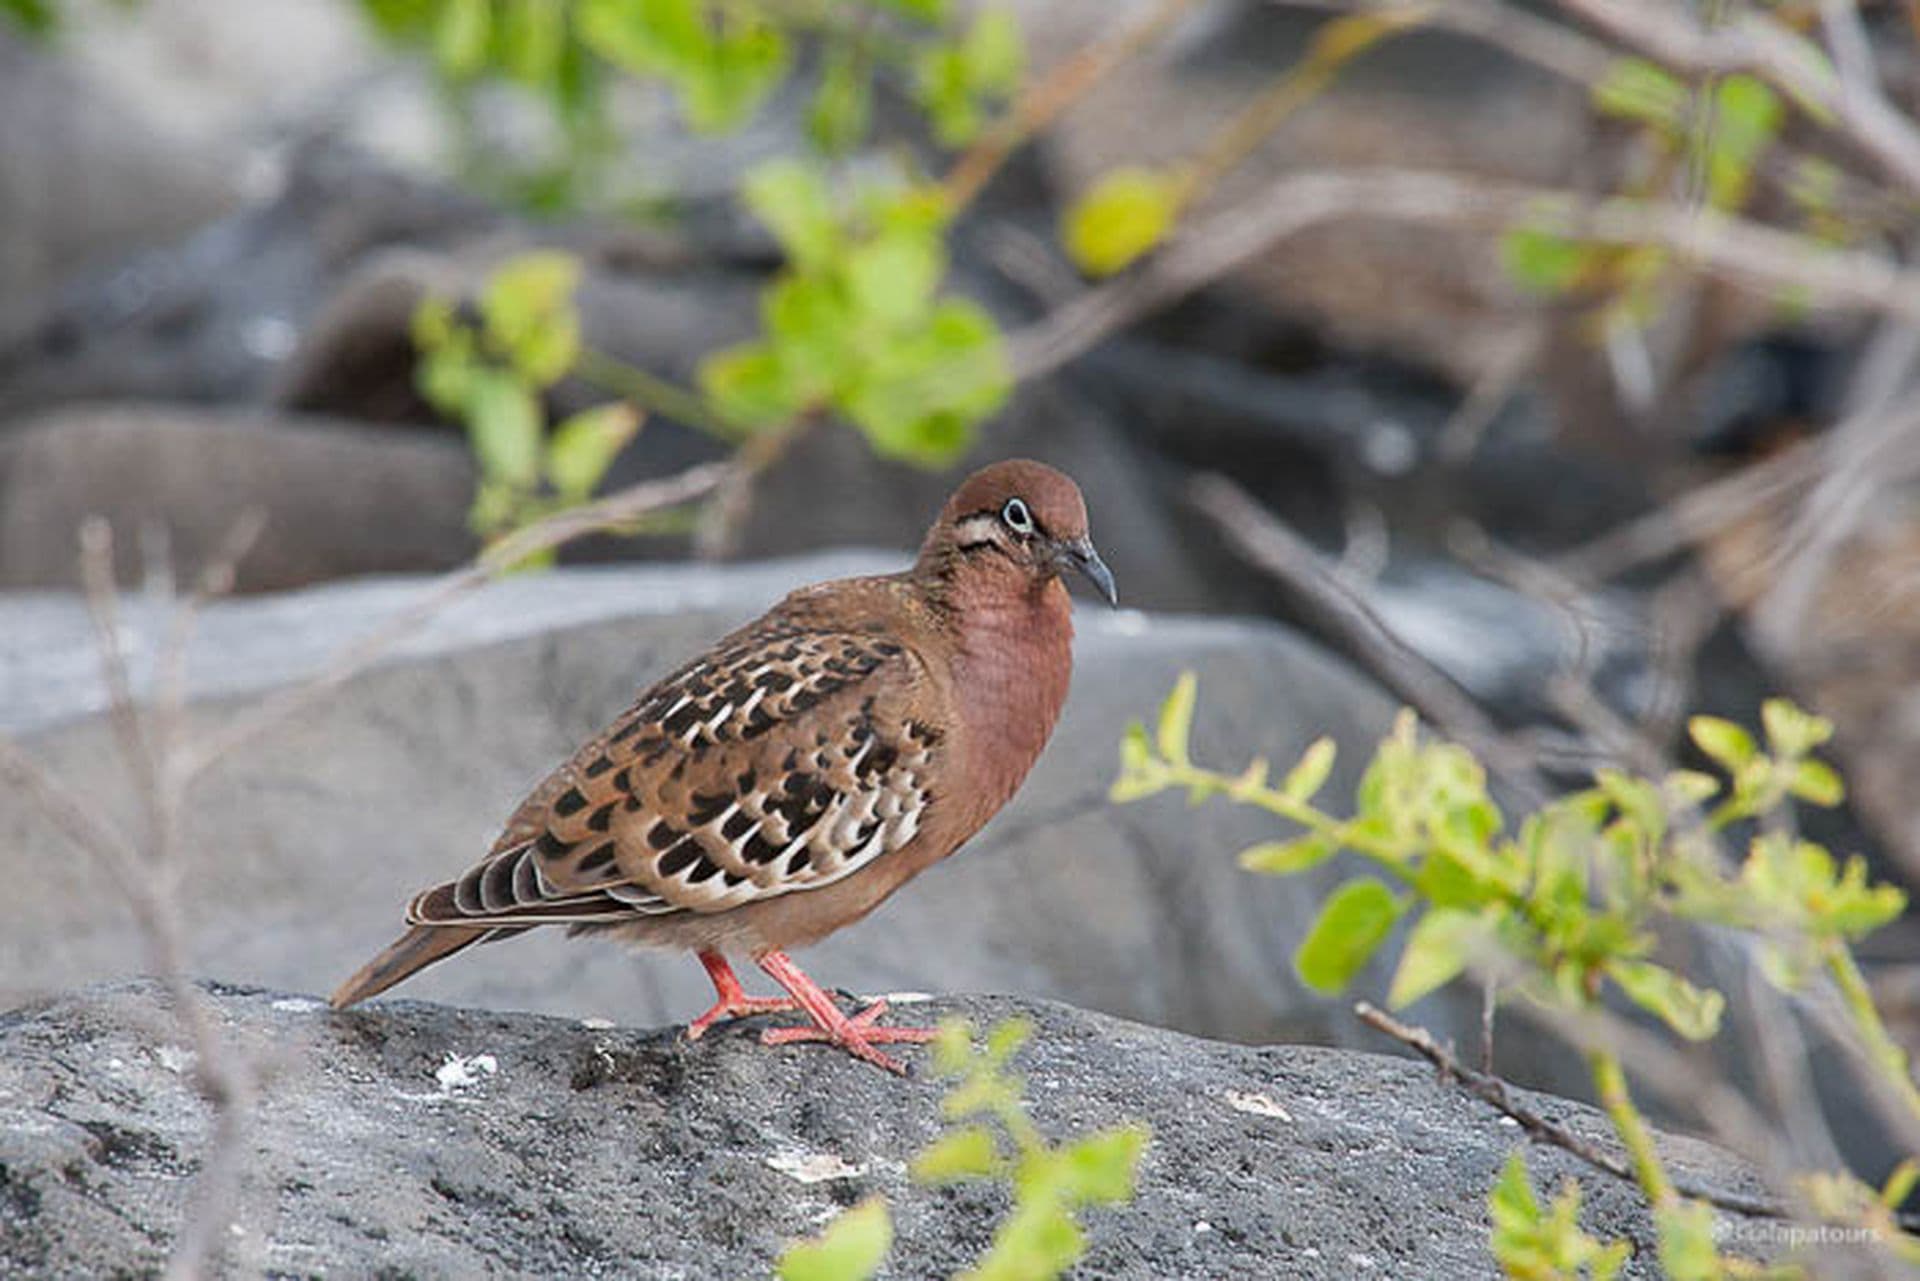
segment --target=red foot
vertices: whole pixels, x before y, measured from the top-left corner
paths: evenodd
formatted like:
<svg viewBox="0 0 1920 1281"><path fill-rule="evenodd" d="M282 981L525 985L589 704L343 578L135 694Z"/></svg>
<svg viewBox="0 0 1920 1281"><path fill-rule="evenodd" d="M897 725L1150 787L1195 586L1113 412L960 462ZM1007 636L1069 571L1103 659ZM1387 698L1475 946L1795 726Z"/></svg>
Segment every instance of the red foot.
<svg viewBox="0 0 1920 1281"><path fill-rule="evenodd" d="M878 999L850 1019L830 998L781 951L769 951L756 958L761 967L790 993L799 1007L813 1020L813 1026L770 1029L762 1034L763 1043L771 1045L818 1041L834 1044L857 1058L901 1076L907 1075L905 1066L876 1048L877 1044L926 1042L936 1035L932 1029L880 1027L874 1021L887 1009L887 1002Z"/></svg>
<svg viewBox="0 0 1920 1281"><path fill-rule="evenodd" d="M712 1007L688 1025L684 1037L690 1042L698 1041L717 1023L743 1017L795 1011L804 1008L791 997L775 998L752 998L747 996L737 977L722 954L715 952L700 952L699 957L715 987L717 999Z"/></svg>
<svg viewBox="0 0 1920 1281"><path fill-rule="evenodd" d="M889 1008L885 999L877 999L851 1018L841 1015L833 1026L801 1026L770 1028L761 1033L761 1042L770 1046L811 1042L824 1042L837 1045L856 1057L899 1075L906 1075L906 1068L896 1060L875 1048L876 1044L897 1043L926 1043L936 1036L935 1029L925 1028L875 1026L875 1020Z"/></svg>

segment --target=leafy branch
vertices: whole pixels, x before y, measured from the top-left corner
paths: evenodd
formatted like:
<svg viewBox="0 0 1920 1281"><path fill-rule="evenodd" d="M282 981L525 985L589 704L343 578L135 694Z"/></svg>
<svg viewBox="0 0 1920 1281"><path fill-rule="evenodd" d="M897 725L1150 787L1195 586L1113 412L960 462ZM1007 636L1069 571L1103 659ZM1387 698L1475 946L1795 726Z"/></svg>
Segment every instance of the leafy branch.
<svg viewBox="0 0 1920 1281"><path fill-rule="evenodd" d="M1189 746L1198 688L1190 673L1171 690L1153 732L1137 722L1124 734L1113 799L1122 803L1181 789L1195 805L1216 796L1261 808L1304 829L1296 836L1257 844L1239 855L1244 868L1271 875L1298 875L1347 850L1373 868L1332 890L1293 956L1305 984L1327 994L1345 989L1403 921L1412 921L1389 986L1388 1005L1402 1009L1474 968L1498 977L1507 992L1553 1011L1598 1011L1610 993L1652 1014L1686 1041L1708 1041L1720 1031L1725 998L1654 959L1658 925L1676 920L1738 929L1754 941L1765 977L1784 990L1803 991L1823 975L1835 990L1852 1038L1916 1118L1920 1102L1906 1057L1888 1033L1851 953L1851 944L1900 915L1907 899L1896 887L1870 884L1863 859L1838 860L1823 847L1790 834L1791 805L1831 806L1843 799L1840 778L1813 753L1831 738L1832 725L1777 699L1763 708L1764 745L1732 722L1702 717L1690 723L1692 739L1721 774L1676 770L1656 779L1601 769L1590 787L1540 805L1513 829L1490 795L1481 763L1463 747L1422 737L1411 713L1402 713L1362 774L1352 815L1339 816L1315 804L1336 762L1332 740L1315 742L1277 784L1263 759L1232 775L1195 763ZM1588 1052L1594 1090L1654 1211L1663 1265L1672 1277L1720 1276L1739 1269L1714 1248L1708 1205L1677 1190L1636 1103L1621 1058L1603 1045ZM1877 1240L1903 1258L1920 1258L1920 1241L1876 1228ZM1887 1204L1885 1188L1852 1197L1828 1195L1822 1205ZM1746 832L1746 855L1735 864L1722 857L1721 841ZM1560 1245L1587 1259L1571 1238Z"/></svg>

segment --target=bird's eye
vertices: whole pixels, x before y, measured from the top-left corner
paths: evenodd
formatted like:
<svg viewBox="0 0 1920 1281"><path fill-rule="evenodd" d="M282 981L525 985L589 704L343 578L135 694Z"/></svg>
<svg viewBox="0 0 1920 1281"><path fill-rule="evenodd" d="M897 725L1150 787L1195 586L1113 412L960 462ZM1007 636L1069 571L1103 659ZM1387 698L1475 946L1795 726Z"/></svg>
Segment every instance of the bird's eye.
<svg viewBox="0 0 1920 1281"><path fill-rule="evenodd" d="M1002 520L1014 532L1023 535L1031 534L1034 530L1034 521L1029 508L1021 498L1015 497L1008 500L1001 513Z"/></svg>

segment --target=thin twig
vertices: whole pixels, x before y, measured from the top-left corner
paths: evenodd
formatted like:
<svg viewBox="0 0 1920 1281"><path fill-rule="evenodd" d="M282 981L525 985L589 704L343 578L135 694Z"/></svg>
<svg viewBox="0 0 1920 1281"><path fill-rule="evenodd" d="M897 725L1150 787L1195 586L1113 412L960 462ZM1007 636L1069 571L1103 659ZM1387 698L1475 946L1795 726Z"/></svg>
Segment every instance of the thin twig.
<svg viewBox="0 0 1920 1281"><path fill-rule="evenodd" d="M1075 52L1024 91L1005 116L988 128L954 165L942 183L949 209L957 211L970 204L1015 149L1049 124L1120 65L1161 38L1179 17L1192 7L1196 0L1162 0L1140 21Z"/></svg>
<svg viewBox="0 0 1920 1281"><path fill-rule="evenodd" d="M1463 174L1390 168L1366 168L1289 173L1254 198L1194 223L1137 272L1090 290L1009 338L1010 366L1022 382L1059 367L1147 315L1243 267L1279 243L1327 221L1369 219L1415 224L1500 230L1518 226L1597 244L1662 246L1697 268L1762 292L1792 291L1808 308L1883 314L1920 322L1920 275L1871 252L1823 247L1807 237L1718 211L1663 201L1622 198L1591 199L1567 189L1503 182Z"/></svg>
<svg viewBox="0 0 1920 1281"><path fill-rule="evenodd" d="M1560 77L1581 84L1599 84L1618 60L1612 48L1575 30L1498 0L1450 0L1427 7L1427 0L1267 0L1276 7L1321 11L1374 13L1390 16L1419 8L1422 25L1472 37Z"/></svg>
<svg viewBox="0 0 1920 1281"><path fill-rule="evenodd" d="M171 599L171 573L157 577L170 610L167 647L160 657L161 695L144 716L135 701L118 607L111 528L96 516L81 526L81 573L111 699L111 719L145 811L145 827L138 851L95 848L104 861L125 871L119 886L133 908L149 951L151 968L166 992L194 1053L194 1082L213 1113L206 1153L194 1185L192 1202L177 1234L164 1276L183 1281L204 1275L224 1239L240 1183L243 1147L255 1095L250 1069L232 1053L188 975L184 926L176 893L179 819L187 780L175 767L183 690L184 651L197 598L177 607ZM255 515L245 518L223 545L238 556L250 542L260 523ZM202 578L202 590L210 592L233 580L235 565L216 562ZM43 798L54 794L47 779L34 779L30 789Z"/></svg>
<svg viewBox="0 0 1920 1281"><path fill-rule="evenodd" d="M1470 747L1515 793L1515 798L1531 809L1543 805L1552 791L1528 759L1516 751L1474 701L1455 682L1397 636L1359 593L1326 568L1322 557L1233 481L1217 474L1204 474L1191 480L1187 493L1194 507L1213 522L1234 549L1265 574L1293 593L1316 619L1348 645L1362 664L1446 735Z"/></svg>
<svg viewBox="0 0 1920 1281"><path fill-rule="evenodd" d="M1910 192L1920 193L1920 131L1890 103L1873 82L1837 76L1817 47L1778 21L1749 7L1720 27L1709 29L1691 18L1686 6L1635 0L1558 0L1559 6L1674 71L1703 77L1744 72L1754 74L1796 99L1871 156Z"/></svg>
<svg viewBox="0 0 1920 1281"><path fill-rule="evenodd" d="M537 553L557 547L581 535L624 523L649 512L680 505L713 492L731 471L730 463L704 464L663 479L640 482L588 504L557 513L499 540L467 565L440 577L415 601L365 637L342 648L314 678L269 697L183 752L182 775L193 777L261 733L306 709L374 662L452 602Z"/></svg>
<svg viewBox="0 0 1920 1281"><path fill-rule="evenodd" d="M1800 443L1777 456L1691 490L1662 507L1557 557L1553 562L1559 572L1581 581L1594 582L1613 578L1647 562L1660 560L1686 549L1705 536L1742 519L1764 505L1781 502L1791 492L1809 483L1824 466L1825 440Z"/></svg>
<svg viewBox="0 0 1920 1281"><path fill-rule="evenodd" d="M1403 1023L1364 1000L1356 1004L1355 1013L1362 1022L1422 1055L1448 1080L1518 1124L1531 1138L1561 1149L1601 1171L1630 1183L1636 1180L1628 1161L1574 1134L1513 1098L1509 1084L1499 1077L1464 1065L1426 1030ZM1771 1199L1713 1189L1682 1180L1675 1180L1675 1188L1686 1196L1706 1201L1729 1211L1755 1217L1790 1218L1790 1211Z"/></svg>

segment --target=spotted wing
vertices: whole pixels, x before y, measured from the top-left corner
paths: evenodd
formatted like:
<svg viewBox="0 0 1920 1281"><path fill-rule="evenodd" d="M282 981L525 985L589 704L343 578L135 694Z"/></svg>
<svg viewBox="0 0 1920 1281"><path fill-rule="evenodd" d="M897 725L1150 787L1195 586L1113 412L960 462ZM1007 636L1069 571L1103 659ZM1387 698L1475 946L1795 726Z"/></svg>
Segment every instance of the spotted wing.
<svg viewBox="0 0 1920 1281"><path fill-rule="evenodd" d="M918 660L898 643L868 634L795 630L753 633L733 641L649 689L616 723L548 778L516 813L495 852L459 880L418 895L408 911L413 923L519 926L546 923L599 924L685 912L710 913L834 883L913 841L934 798L929 787L941 737L916 715L925 684Z"/></svg>

